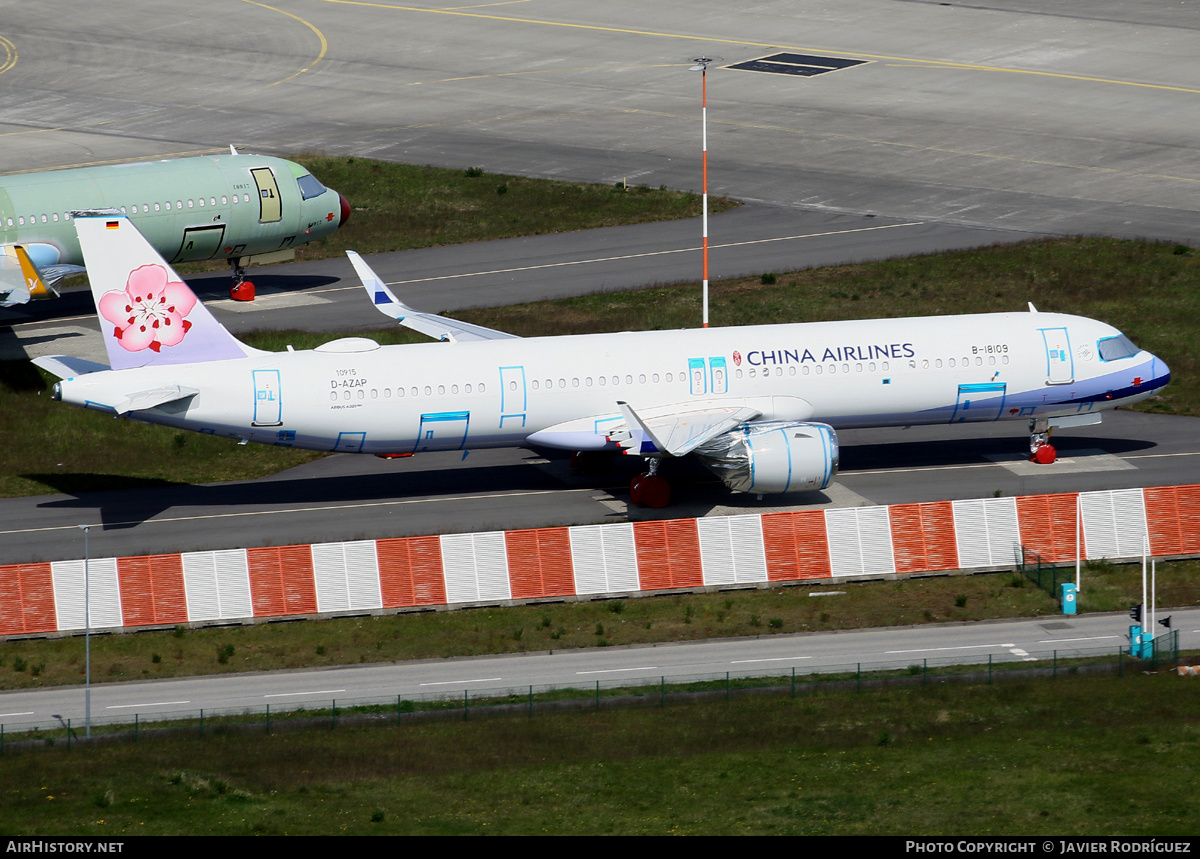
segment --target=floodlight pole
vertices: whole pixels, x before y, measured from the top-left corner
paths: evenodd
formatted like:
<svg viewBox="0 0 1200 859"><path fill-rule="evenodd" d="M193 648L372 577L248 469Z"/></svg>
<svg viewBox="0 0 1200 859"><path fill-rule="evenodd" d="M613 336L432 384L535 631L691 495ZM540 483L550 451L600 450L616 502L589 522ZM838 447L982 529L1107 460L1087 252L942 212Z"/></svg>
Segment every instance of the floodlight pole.
<svg viewBox="0 0 1200 859"><path fill-rule="evenodd" d="M708 264L708 192L707 169L707 113L706 72L708 64L714 61L708 57L699 57L694 60L695 65L689 69L693 71L699 70L702 74L702 206L702 251L703 267L702 304L703 327L709 327L709 312L708 289L709 285Z"/></svg>
<svg viewBox="0 0 1200 859"><path fill-rule="evenodd" d="M77 526L84 531L85 539L84 576L85 580L85 736L90 740L91 710L90 679L90 609L89 532L90 526L85 524Z"/></svg>

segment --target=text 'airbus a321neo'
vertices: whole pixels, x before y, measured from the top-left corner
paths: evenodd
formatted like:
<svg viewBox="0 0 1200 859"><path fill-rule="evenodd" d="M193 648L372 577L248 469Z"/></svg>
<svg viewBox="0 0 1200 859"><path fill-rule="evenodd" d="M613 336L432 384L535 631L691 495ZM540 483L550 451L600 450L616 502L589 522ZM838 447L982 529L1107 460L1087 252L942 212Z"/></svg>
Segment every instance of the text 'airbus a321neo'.
<svg viewBox="0 0 1200 859"><path fill-rule="evenodd" d="M80 217L74 221L89 269L111 367L61 356L35 359L37 365L59 376L54 399L128 418L248 441L330 451L394 455L477 448L544 446L574 451L605 450L648 457L650 472L634 481L633 500L655 506L666 504L670 489L654 473L661 458L695 454L733 491L763 494L819 490L830 484L838 466L837 428L1027 420L1033 449L1042 461L1054 459L1046 437L1051 427L1097 423L1102 411L1146 399L1169 382L1169 368L1105 323L1071 315L1031 312L522 338L407 308L354 252L349 256L375 306L403 324L445 342L382 347L366 338L339 339L309 351L265 352L245 346L220 325L126 218Z"/></svg>
<svg viewBox="0 0 1200 859"><path fill-rule="evenodd" d="M128 216L159 254L175 263L226 258L234 274L233 298L253 299L253 285L244 281L245 265L291 260L297 247L331 234L347 221L351 207L338 192L325 187L301 165L277 157L230 154L37 172L0 177L0 306L10 306L56 295L54 287L63 277L84 271L84 261L72 222L73 213L83 211L119 212Z"/></svg>

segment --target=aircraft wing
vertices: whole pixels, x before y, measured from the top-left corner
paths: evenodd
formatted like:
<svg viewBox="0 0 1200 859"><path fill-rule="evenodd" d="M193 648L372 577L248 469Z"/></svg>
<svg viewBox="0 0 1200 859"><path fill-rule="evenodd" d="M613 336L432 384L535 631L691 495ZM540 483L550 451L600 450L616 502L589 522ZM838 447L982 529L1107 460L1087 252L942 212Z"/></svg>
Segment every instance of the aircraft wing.
<svg viewBox="0 0 1200 859"><path fill-rule="evenodd" d="M7 245L0 248L0 307L9 307L26 303L32 298L44 298L57 297L57 292L52 289L50 285L56 283L68 274L72 274L85 269L77 266L53 266L44 271L38 271L22 245ZM59 269L71 269L72 271L59 271Z"/></svg>
<svg viewBox="0 0 1200 859"><path fill-rule="evenodd" d="M613 432L609 437L623 448L631 448L636 453L640 447L641 438L648 438L659 450L672 456L683 456L705 442L722 434L745 422L761 416L761 411L748 407L713 407L695 410L682 410L660 413L644 418L638 415L628 403L618 402L626 423L626 432Z"/></svg>
<svg viewBox="0 0 1200 859"><path fill-rule="evenodd" d="M515 338L515 335L416 310L402 303L356 252L346 251L347 255L367 292L371 297L374 304L382 313L395 319L404 326L439 340L456 342L476 340L489 340Z"/></svg>

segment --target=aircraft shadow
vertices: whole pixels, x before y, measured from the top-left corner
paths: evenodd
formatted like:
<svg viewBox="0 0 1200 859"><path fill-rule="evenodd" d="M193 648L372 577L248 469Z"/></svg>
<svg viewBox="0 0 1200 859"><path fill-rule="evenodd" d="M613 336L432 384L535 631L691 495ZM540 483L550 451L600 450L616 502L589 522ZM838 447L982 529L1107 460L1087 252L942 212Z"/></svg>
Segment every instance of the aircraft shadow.
<svg viewBox="0 0 1200 859"><path fill-rule="evenodd" d="M484 468L472 468L279 479L265 479L253 482L204 485L194 485L164 481L142 481L118 476L89 474L76 475L44 474L24 475L74 497L43 502L37 508L52 511L96 510L104 530L132 528L169 510L263 507L299 508L344 503L404 499L437 498L452 495L472 495L520 490L548 490L565 488L561 480L525 463ZM94 490L99 484L109 488Z"/></svg>
<svg viewBox="0 0 1200 859"><path fill-rule="evenodd" d="M100 474L24 474L71 497L41 502L37 507L50 511L95 511L104 530L131 529L170 510L194 512L198 516L220 508L242 509L256 507L294 509L359 502L432 499L525 491L592 489L627 503L629 480L645 467L637 457L615 457L611 467L572 469L568 453L551 452L533 462L483 463L434 454L380 466L380 471L353 475L331 468L329 474L307 475L301 465L296 476L278 475L249 482L201 485ZM673 505L659 510L630 507L627 515L614 511L609 520L661 520L703 516L715 510L750 513L771 509L829 505L833 500L827 491L763 497L728 492L700 463L691 458L668 461L661 473L672 483ZM849 445L842 448L843 473L879 469L895 470L978 463L1000 453L1021 453L1020 445L985 437L950 441ZM1155 443L1132 439L1064 437L1055 438L1061 450L1102 448L1112 455L1153 448Z"/></svg>
<svg viewBox="0 0 1200 859"><path fill-rule="evenodd" d="M917 468L968 464L998 456L1011 455L1015 457L1028 455L1024 437L1001 439L993 437L930 441L853 444L842 444L840 470L845 473L863 470ZM1117 456L1156 447L1156 442L1138 439L1074 436L1056 433L1051 440L1060 452L1085 449L1100 449L1109 454Z"/></svg>
<svg viewBox="0 0 1200 859"><path fill-rule="evenodd" d="M339 277L313 274L285 275L277 274L261 274L250 268L245 278L252 281L259 292L290 292L326 286L340 281ZM202 301L228 298L232 282L228 273L223 272L183 277L190 287Z"/></svg>

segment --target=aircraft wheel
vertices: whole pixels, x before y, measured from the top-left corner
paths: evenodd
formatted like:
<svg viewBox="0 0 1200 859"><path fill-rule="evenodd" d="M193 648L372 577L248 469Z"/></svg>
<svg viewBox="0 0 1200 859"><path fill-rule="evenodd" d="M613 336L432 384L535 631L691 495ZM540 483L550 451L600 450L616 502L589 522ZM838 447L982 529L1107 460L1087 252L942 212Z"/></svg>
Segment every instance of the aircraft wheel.
<svg viewBox="0 0 1200 859"><path fill-rule="evenodd" d="M635 504L656 509L666 508L670 503L670 484L660 476L643 473L634 478L630 487L631 501Z"/></svg>
<svg viewBox="0 0 1200 859"><path fill-rule="evenodd" d="M1040 444L1030 460L1040 464L1050 464L1056 461L1057 453L1053 445L1047 443Z"/></svg>
<svg viewBox="0 0 1200 859"><path fill-rule="evenodd" d="M236 284L231 288L230 293L231 299L239 301L253 301L255 298L255 285L250 281L245 280Z"/></svg>

